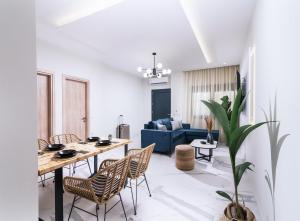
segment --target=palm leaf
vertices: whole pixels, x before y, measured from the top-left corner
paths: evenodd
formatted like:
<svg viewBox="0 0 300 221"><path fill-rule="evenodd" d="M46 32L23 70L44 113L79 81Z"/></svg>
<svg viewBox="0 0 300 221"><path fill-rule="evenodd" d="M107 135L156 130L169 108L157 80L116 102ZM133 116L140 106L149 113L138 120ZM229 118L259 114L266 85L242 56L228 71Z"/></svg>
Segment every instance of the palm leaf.
<svg viewBox="0 0 300 221"><path fill-rule="evenodd" d="M246 130L244 131L240 137L240 138L236 146L235 147L235 152L239 152L238 151L241 145L249 134L256 129L261 126L267 123L268 122L260 122L262 123L258 123L251 126Z"/></svg>
<svg viewBox="0 0 300 221"><path fill-rule="evenodd" d="M237 152L236 153L237 147L235 146L239 143L238 142L244 131L250 127L252 126L250 125L244 125L240 127L235 129L230 135L231 139L230 140L229 148L230 152L232 155L233 156L235 156Z"/></svg>
<svg viewBox="0 0 300 221"><path fill-rule="evenodd" d="M245 162L241 164L240 164L235 167L235 173L236 185L238 186L245 171L248 170L249 170L253 171L250 166L253 165L253 164L249 162Z"/></svg>
<svg viewBox="0 0 300 221"><path fill-rule="evenodd" d="M221 191L216 191L217 194L227 199L232 202L233 202L233 200L230 195L225 192Z"/></svg>
<svg viewBox="0 0 300 221"><path fill-rule="evenodd" d="M223 107L218 103L214 101L207 102L207 101L202 100L202 101L210 110L214 115L222 127L227 141L228 143L230 138L229 135L229 122L228 117Z"/></svg>
<svg viewBox="0 0 300 221"><path fill-rule="evenodd" d="M247 93L243 99L239 107L238 115L240 116L241 111L242 112L247 100L248 96L249 93Z"/></svg>
<svg viewBox="0 0 300 221"><path fill-rule="evenodd" d="M239 89L236 97L234 101L234 103L231 115L230 126L230 133L231 133L238 127L239 121L239 109L241 102L242 95L242 91L243 90Z"/></svg>

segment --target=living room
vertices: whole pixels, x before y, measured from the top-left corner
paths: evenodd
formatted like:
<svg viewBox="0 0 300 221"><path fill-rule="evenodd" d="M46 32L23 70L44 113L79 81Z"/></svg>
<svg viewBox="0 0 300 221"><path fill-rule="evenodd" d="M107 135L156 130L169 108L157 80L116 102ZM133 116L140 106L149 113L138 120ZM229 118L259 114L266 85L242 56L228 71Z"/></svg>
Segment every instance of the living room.
<svg viewBox="0 0 300 221"><path fill-rule="evenodd" d="M0 3L0 22L3 29L1 43L0 75L1 117L1 150L0 165L2 178L0 194L0 220L152 220L291 220L297 217L298 188L300 184L297 141L300 106L296 101L299 77L295 74L299 71L297 53L300 49L299 38L299 3L293 0L288 1L278 0L247 1L231 0L225 2L200 0L137 0L75 1L5 0ZM99 186L100 180L109 173L108 168L122 167L124 173L110 182L110 195L104 198L105 192ZM59 136L76 133L78 140L63 144L56 140ZM58 159L62 150L62 155L75 148L75 154L64 159ZM37 151L37 139L46 140L47 146ZM145 156L146 161L133 168L137 157ZM49 150L56 145L64 145L63 149ZM86 180L80 185L74 185L76 179ZM258 128L252 129L252 125L263 122ZM84 188L91 184L88 196ZM108 159L119 159L106 165ZM76 125L75 115L81 115ZM64 139L74 139L65 135Z"/></svg>

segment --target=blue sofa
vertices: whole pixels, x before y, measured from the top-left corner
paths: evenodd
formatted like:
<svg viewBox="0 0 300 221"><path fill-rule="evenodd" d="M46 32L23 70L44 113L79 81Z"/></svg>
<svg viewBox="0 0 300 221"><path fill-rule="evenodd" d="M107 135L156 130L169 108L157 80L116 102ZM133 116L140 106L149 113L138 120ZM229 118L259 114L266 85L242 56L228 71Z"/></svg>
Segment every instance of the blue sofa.
<svg viewBox="0 0 300 221"><path fill-rule="evenodd" d="M152 143L156 143L154 151L160 153L172 154L175 149L176 145L182 144L186 144L190 143L195 139L206 139L207 135L207 129L191 129L190 124L182 123L183 128L175 130L172 130L170 121L172 119L160 119L156 121L152 121L144 125L144 129L141 130L141 144L142 148L146 147ZM167 126L167 131L158 130L155 126L157 121ZM218 141L219 137L219 130L213 130L212 133L214 140Z"/></svg>

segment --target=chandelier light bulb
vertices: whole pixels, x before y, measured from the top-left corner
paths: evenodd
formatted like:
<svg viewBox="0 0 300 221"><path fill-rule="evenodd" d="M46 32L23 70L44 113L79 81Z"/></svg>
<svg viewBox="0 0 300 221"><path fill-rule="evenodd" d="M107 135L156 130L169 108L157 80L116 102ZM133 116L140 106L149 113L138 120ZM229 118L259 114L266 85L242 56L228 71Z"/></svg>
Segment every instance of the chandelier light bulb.
<svg viewBox="0 0 300 221"><path fill-rule="evenodd" d="M163 67L162 63L158 63L157 66L158 69L161 69Z"/></svg>
<svg viewBox="0 0 300 221"><path fill-rule="evenodd" d="M137 70L138 72L142 72L142 67L138 67Z"/></svg>
<svg viewBox="0 0 300 221"><path fill-rule="evenodd" d="M156 57L157 53L154 52L152 53L153 57L153 67L149 66L147 68L140 66L137 67L137 71L141 73L144 78L160 78L164 76L164 75L168 75L172 73L171 69L167 68L168 67L163 68L163 64L160 62L156 63L155 55Z"/></svg>

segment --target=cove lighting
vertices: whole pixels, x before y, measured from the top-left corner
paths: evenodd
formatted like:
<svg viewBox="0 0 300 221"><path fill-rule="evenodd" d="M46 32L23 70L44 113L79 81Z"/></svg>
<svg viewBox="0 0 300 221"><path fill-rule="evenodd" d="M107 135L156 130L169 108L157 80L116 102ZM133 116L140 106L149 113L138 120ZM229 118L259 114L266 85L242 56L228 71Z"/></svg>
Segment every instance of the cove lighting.
<svg viewBox="0 0 300 221"><path fill-rule="evenodd" d="M207 45L206 45L202 34L197 24L197 21L198 19L195 13L194 8L195 8L193 4L192 0L180 0L181 5L186 16L189 22L195 36L203 54L207 63L211 63L212 61Z"/></svg>
<svg viewBox="0 0 300 221"><path fill-rule="evenodd" d="M70 8L66 9L66 13L65 15L58 18L55 22L56 26L61 26L69 24L78 20L96 13L102 10L106 9L123 1L125 0L77 0L70 4Z"/></svg>

